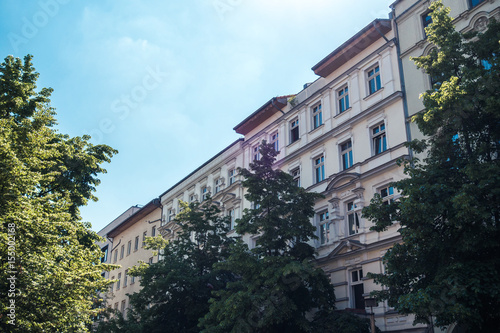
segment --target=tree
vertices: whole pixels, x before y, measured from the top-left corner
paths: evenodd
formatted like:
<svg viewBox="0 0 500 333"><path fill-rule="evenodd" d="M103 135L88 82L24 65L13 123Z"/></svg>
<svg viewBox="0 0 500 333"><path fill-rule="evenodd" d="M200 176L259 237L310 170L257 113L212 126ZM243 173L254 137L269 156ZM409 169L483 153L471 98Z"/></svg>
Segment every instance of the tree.
<svg viewBox="0 0 500 333"><path fill-rule="evenodd" d="M130 296L131 309L126 320L117 315L114 320L101 324L100 332L180 332L199 332L197 321L207 313L212 290L218 290L224 287L226 282L234 277L224 270L216 270L211 266L228 258L229 244L234 241L227 236L230 223L229 218L220 215L220 209L209 199L201 203L183 204L183 211L176 216L175 221L181 228L177 235L177 239L169 243L164 247L163 258L157 263L149 265L145 264L130 270L130 274L134 276L141 276L141 291Z"/></svg>
<svg viewBox="0 0 500 333"><path fill-rule="evenodd" d="M374 230L383 231L395 221L400 221L402 244L396 244L384 257L386 274L373 274L375 281L388 288L376 294L381 299L385 299L401 313L415 313L417 322L429 322L432 315L440 327L456 323L475 332L492 332L497 330L500 317L500 159L500 61L500 25L492 19L486 32L462 34L455 31L448 10L439 1L430 5L432 22L426 30L429 42L436 46L429 55L413 59L417 66L424 69L435 83L432 90L422 93L425 111L415 116L414 120L427 139L409 144L417 153L426 154L422 164L417 160L405 164L405 172L409 177L394 184L402 193L401 199L385 206L379 197L374 198L362 214L376 222Z"/></svg>
<svg viewBox="0 0 500 333"><path fill-rule="evenodd" d="M255 248L249 250L247 245L240 240L231 249L231 254L227 261L216 265L221 269L231 271L238 279L227 284L226 288L214 292L214 297L211 301L210 312L199 322L203 332L308 332L318 329L336 330L335 322L324 320L334 315L335 305L335 297L333 287L323 271L315 267L313 261L314 248L306 242L315 238L315 228L309 220L314 214L313 204L320 194L306 192L303 188L296 186L291 176L278 169L274 171L273 164L277 153L271 144L263 142L260 148L261 159L250 164L251 170L241 169L240 172L245 178L243 185L247 190L246 198L252 203L254 208L245 210L242 218L237 221L236 232L241 235L247 233L258 236ZM345 315L357 322L361 320L353 315Z"/></svg>
<svg viewBox="0 0 500 333"><path fill-rule="evenodd" d="M8 56L0 66L0 254L2 259L0 272L1 306L0 324L4 330L15 332L85 332L97 311L93 304L99 302L96 292L109 284L100 274L109 267L100 263L102 252L95 242L101 238L89 228L91 224L80 222L79 207L91 200L98 200L92 193L99 182L97 175L106 171L99 165L108 161L117 151L105 145L91 145L88 136L71 138L58 132L55 128L55 110L49 105L52 89L46 88L36 91L36 81L39 75L32 66L32 56L28 55L23 60Z"/></svg>

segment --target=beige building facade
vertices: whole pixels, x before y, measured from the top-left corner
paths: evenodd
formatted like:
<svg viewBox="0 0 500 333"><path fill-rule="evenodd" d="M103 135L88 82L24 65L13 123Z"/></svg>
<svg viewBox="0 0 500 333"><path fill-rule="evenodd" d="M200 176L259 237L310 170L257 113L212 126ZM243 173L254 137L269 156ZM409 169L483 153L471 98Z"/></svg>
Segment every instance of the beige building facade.
<svg viewBox="0 0 500 333"><path fill-rule="evenodd" d="M424 29L430 22L428 8L433 1L427 0L398 0L391 5L400 47L400 60L404 75L403 82L406 93L408 118L419 112L423 111L424 107L419 95L423 92L432 88L429 76L420 69L418 69L410 58L429 54L433 46L428 43ZM500 16L499 0L442 0L443 4L451 10L450 14L457 31L463 33L473 31L481 31L485 30L490 19L494 18L499 22ZM410 123L411 139L421 139L422 135L415 124Z"/></svg>
<svg viewBox="0 0 500 333"><path fill-rule="evenodd" d="M110 287L105 297L108 306L125 314L129 306L129 299L128 294L133 294L141 289L138 279L128 274L128 270L140 262L155 263L158 261L158 256L154 255L154 251L145 248L145 239L149 236L153 237L159 235L158 229L161 223L161 208L159 199L154 199L142 207L135 207L132 213L106 231L106 237L109 243L107 248L108 254L108 263L121 266L107 273L108 278L115 281Z"/></svg>

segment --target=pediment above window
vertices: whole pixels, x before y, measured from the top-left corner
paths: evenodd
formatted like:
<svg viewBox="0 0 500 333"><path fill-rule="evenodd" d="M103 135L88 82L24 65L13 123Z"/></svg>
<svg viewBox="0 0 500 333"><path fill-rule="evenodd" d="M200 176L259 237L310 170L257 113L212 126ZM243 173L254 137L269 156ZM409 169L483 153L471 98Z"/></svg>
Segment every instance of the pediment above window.
<svg viewBox="0 0 500 333"><path fill-rule="evenodd" d="M342 187L347 185L354 184L358 179L359 181L360 175L357 173L344 173L342 174L336 175L336 176L332 178L327 187L326 192L334 191L338 190Z"/></svg>
<svg viewBox="0 0 500 333"><path fill-rule="evenodd" d="M360 250L364 250L366 247L366 245L361 243L361 242L354 240L344 240L326 257L330 258L330 259L340 255L358 251Z"/></svg>

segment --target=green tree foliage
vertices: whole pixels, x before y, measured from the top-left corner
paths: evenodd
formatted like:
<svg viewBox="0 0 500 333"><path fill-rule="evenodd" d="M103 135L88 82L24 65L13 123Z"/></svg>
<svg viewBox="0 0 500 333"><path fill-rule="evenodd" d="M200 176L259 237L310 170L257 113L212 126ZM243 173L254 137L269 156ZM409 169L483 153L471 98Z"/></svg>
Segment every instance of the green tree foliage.
<svg viewBox="0 0 500 333"><path fill-rule="evenodd" d="M394 184L401 192L403 198L389 205L383 205L380 197L376 197L363 214L377 223L373 230L382 231L395 221L400 221L403 244L396 244L385 256L386 275L374 275L375 281L389 288L377 294L382 299L386 299L402 313L415 313L417 322L428 322L435 315L437 325L442 326L458 323L474 332L492 332L497 330L500 319L500 169L500 110L500 25L492 19L485 33L471 33L463 35L455 31L447 9L438 1L430 6L433 23L426 29L428 40L437 47L429 55L413 59L415 63L429 74L435 83L432 89L422 94L426 111L413 117L420 129L429 138L412 142L410 146L418 152L427 154L424 163L406 164L405 171L409 177Z"/></svg>
<svg viewBox="0 0 500 333"><path fill-rule="evenodd" d="M141 276L141 291L130 296L131 309L126 320L117 315L111 320L100 325L99 332L180 332L199 332L197 321L207 313L212 290L218 290L224 287L227 281L233 279L233 275L226 271L213 269L214 264L227 259L229 248L234 239L227 237L230 222L228 217L222 217L219 208L209 199L201 203L183 204L184 210L176 216L175 221L181 228L177 235L177 239L168 243L163 250L163 259L157 263L149 265L145 264L130 270L130 275Z"/></svg>
<svg viewBox="0 0 500 333"><path fill-rule="evenodd" d="M240 235L247 233L258 236L255 249L250 250L241 240L231 248L231 254L227 261L216 265L221 269L233 272L239 279L228 283L226 288L214 292L215 297L211 300L210 311L199 323L204 332L310 332L321 328L332 331L345 332L336 328L335 321L323 320L334 314L335 304L334 289L324 272L313 265L314 248L306 242L316 237L309 218L314 216L314 202L321 195L306 192L303 188L297 187L291 176L278 169L272 169L276 154L272 145L263 142L260 149L261 159L250 164L251 171L242 168L241 173L245 178L243 185L247 191L246 198L253 203L254 209L246 209L242 218L237 221L236 230ZM356 323L360 320L353 315L349 315Z"/></svg>
<svg viewBox="0 0 500 333"><path fill-rule="evenodd" d="M49 105L52 89L44 88L37 92L36 81L39 74L35 72L30 55L23 60L8 56L0 66L0 253L1 257L0 280L0 323L2 331L25 332L84 332L96 312L94 302L98 302L95 292L109 284L101 275L102 270L108 268L100 264L101 250L95 243L99 238L96 233L90 230L90 224L80 222L79 207L91 200L97 200L92 192L99 183L97 175L106 171L99 165L108 161L116 151L106 145L90 145L88 136L71 138L56 131L55 110Z"/></svg>

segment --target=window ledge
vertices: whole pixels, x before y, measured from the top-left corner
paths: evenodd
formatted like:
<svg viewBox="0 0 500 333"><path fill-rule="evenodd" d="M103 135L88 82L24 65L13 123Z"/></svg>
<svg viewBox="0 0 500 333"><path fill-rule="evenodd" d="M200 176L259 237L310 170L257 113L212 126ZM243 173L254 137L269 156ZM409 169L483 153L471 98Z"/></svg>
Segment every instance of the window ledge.
<svg viewBox="0 0 500 333"><path fill-rule="evenodd" d="M287 148L299 142L300 142L301 138L300 138L295 141L291 143L290 143L286 146Z"/></svg>
<svg viewBox="0 0 500 333"><path fill-rule="evenodd" d="M312 133L318 130L324 126L324 123L322 123L322 124L308 132L308 134Z"/></svg>
<svg viewBox="0 0 500 333"><path fill-rule="evenodd" d="M386 153L390 152L390 150L388 147L386 150L377 154L372 155L371 158L373 158L373 159L386 154Z"/></svg>
<svg viewBox="0 0 500 333"><path fill-rule="evenodd" d="M341 112L336 114L334 117L335 118L345 114L353 109L351 108L353 107L350 107L345 110Z"/></svg>
<svg viewBox="0 0 500 333"><path fill-rule="evenodd" d="M365 101L378 94L384 90L384 87L381 87L380 89L373 93L363 98L364 101L365 99Z"/></svg>

